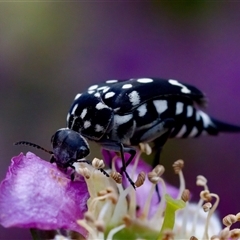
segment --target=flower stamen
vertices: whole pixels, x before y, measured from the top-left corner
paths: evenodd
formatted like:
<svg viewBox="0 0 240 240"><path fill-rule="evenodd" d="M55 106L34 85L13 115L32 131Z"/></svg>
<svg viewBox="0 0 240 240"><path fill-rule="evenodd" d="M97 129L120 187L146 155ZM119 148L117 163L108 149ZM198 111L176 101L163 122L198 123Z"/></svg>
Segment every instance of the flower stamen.
<svg viewBox="0 0 240 240"><path fill-rule="evenodd" d="M195 235L197 223L201 207L203 204L204 200L200 197L199 201L197 205L196 213L194 215L192 229L192 231L191 231L193 235ZM197 176L196 184L197 186L201 186L205 189L203 190L208 190L207 181L207 180L204 176L200 175Z"/></svg>
<svg viewBox="0 0 240 240"><path fill-rule="evenodd" d="M216 209L218 205L220 200L218 195L213 193L207 193L208 192L210 191L206 190L205 191L201 191L206 193L206 194L207 195L203 194L206 198L207 199L212 199L213 196L216 199L213 205L209 211L208 210L207 220L206 218L205 228L203 236L203 239L207 239L209 238L208 233L208 229L211 216L212 216ZM201 197L201 194L200 195Z"/></svg>
<svg viewBox="0 0 240 240"><path fill-rule="evenodd" d="M175 161L172 166L176 175L177 173L179 177L180 186L179 189L179 193L177 199L180 199L183 191L184 191L185 187L185 181L182 170L184 166L184 161L182 159L178 159L180 160Z"/></svg>

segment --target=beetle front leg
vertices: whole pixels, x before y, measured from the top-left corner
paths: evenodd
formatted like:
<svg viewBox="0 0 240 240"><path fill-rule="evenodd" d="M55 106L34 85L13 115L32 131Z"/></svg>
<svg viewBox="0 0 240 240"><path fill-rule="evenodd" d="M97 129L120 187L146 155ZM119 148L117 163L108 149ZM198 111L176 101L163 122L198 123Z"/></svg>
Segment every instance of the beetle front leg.
<svg viewBox="0 0 240 240"><path fill-rule="evenodd" d="M99 142L104 149L117 152L120 152L122 162L121 175L123 172L126 176L129 182L133 187L135 190L135 185L133 181L130 177L126 170L127 166L130 164L134 157L136 153L136 150L132 148L128 147L125 147L122 143L113 141L106 139L102 140L100 141L102 142ZM126 162L125 160L124 153L129 153L130 155L129 159Z"/></svg>

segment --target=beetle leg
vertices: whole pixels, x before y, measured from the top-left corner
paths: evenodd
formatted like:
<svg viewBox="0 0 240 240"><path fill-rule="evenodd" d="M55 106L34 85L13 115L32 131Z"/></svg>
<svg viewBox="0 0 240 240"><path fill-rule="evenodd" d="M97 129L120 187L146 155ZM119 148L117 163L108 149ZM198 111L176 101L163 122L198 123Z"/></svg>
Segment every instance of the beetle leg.
<svg viewBox="0 0 240 240"><path fill-rule="evenodd" d="M53 154L52 154L50 159L50 163L54 163L56 160Z"/></svg>
<svg viewBox="0 0 240 240"><path fill-rule="evenodd" d="M102 138L100 142L99 142L104 149L112 151L120 152L121 157L122 161L122 164L121 173L124 173L126 176L129 182L133 187L135 190L135 186L133 181L128 174L126 170L126 167L130 164L134 157L136 153L136 150L133 148L129 147L125 147L122 143L114 141L107 139L102 140ZM125 160L124 153L129 153L130 155L129 159L126 162Z"/></svg>
<svg viewBox="0 0 240 240"><path fill-rule="evenodd" d="M129 182L133 187L134 189L136 188L134 183L133 180L132 180L127 172L126 167L130 164L134 157L136 153L135 149L131 148L124 147L122 143L120 143L120 151L122 162L122 163L121 173L124 172ZM128 152L130 155L129 159L125 163L124 152Z"/></svg>

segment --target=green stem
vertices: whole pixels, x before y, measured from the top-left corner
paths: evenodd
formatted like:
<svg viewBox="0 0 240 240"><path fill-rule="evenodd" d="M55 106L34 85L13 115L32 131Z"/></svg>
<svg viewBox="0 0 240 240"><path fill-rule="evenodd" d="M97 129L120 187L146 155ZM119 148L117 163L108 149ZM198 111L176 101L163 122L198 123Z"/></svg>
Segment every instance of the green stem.
<svg viewBox="0 0 240 240"><path fill-rule="evenodd" d="M166 205L164 219L161 230L158 236L157 240L161 240L163 236L163 232L166 230L173 230L174 225L175 221L175 212L179 209L180 209L184 208L186 204L183 200L179 199L173 199L170 195L166 194L163 196L165 197Z"/></svg>

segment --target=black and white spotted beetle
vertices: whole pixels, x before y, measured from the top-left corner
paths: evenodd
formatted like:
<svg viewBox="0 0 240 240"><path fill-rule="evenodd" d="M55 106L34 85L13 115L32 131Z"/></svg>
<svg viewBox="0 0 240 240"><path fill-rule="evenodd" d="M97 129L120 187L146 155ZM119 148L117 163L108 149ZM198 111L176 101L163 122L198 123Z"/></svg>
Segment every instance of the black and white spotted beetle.
<svg viewBox="0 0 240 240"><path fill-rule="evenodd" d="M203 107L207 100L203 93L195 87L172 79L138 78L137 79L121 80L109 80L103 83L90 86L87 91L76 95L67 117L67 127L79 133L84 137L100 144L103 148L121 153L123 167L122 170L126 175L132 185L135 186L127 173L126 168L134 157L136 152L135 147L142 143L156 142L158 148L158 153L155 158L153 165L157 165L159 161L159 157L161 149L169 137L174 138L197 137L205 133L215 136L219 132L236 132L240 131L240 127L221 122L210 117L197 107ZM124 152L130 153L130 157L125 161L124 156Z"/></svg>
<svg viewBox="0 0 240 240"><path fill-rule="evenodd" d="M84 137L83 137L77 132L67 128L61 128L52 136L51 141L53 151L50 151L34 143L29 142L25 141L20 141L13 144L16 145L26 145L34 147L42 150L52 155L51 156L50 162L53 163L55 162L57 166L61 171L66 172L68 167L70 167L75 170L74 163L77 162L84 162L90 164L92 163L88 160L84 159L90 152L88 144ZM108 173L104 170L100 168L98 170L108 177L109 177ZM71 175L71 179L74 180L75 174L74 170Z"/></svg>

